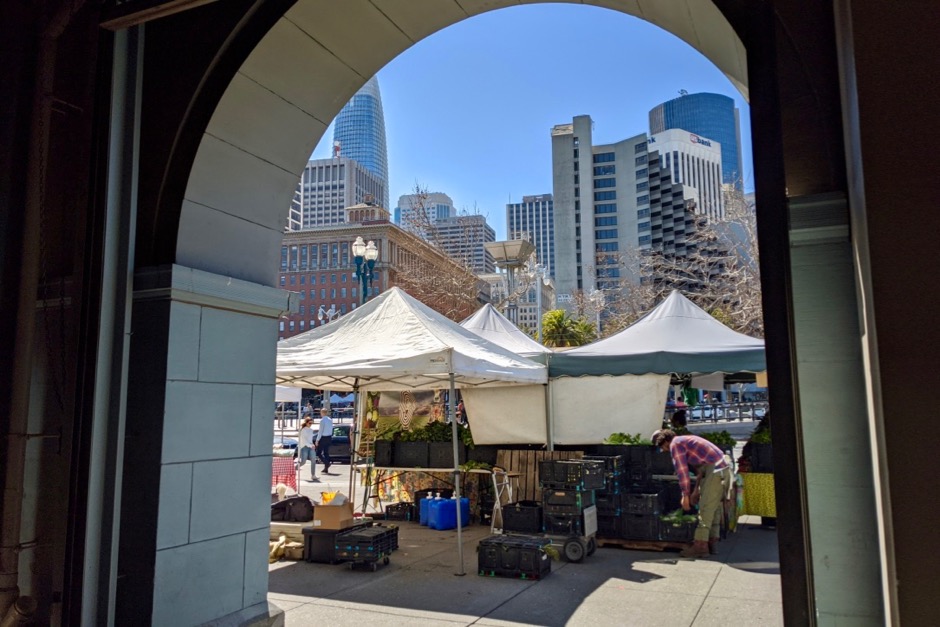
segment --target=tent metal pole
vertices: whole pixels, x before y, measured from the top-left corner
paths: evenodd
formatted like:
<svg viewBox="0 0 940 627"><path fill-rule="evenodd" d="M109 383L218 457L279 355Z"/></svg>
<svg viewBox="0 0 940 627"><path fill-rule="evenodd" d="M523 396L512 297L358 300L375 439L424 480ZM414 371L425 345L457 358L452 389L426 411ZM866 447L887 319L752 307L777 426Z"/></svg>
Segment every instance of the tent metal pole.
<svg viewBox="0 0 940 627"><path fill-rule="evenodd" d="M463 525L461 507L460 470L459 466L458 445L458 432L455 408L455 375L452 371L449 376L450 389L449 398L449 414L452 430L452 446L453 450L454 478L456 505L457 539L458 549L458 564L456 576L465 576L464 567L462 537L462 527Z"/></svg>
<svg viewBox="0 0 940 627"><path fill-rule="evenodd" d="M551 383L551 377L549 376L545 385L546 418L547 440L548 451L554 451L554 427L553 423L554 419L553 394ZM548 354L545 361L546 369L549 369L552 354Z"/></svg>
<svg viewBox="0 0 940 627"><path fill-rule="evenodd" d="M352 447L350 454L350 468L348 489L349 501L355 507L356 502L355 497L356 490L355 471L359 457L360 444L362 421L362 416L363 404L359 395L358 377L353 385L354 399L354 408L353 437L349 440ZM367 515L367 503L364 503L362 510L363 517Z"/></svg>

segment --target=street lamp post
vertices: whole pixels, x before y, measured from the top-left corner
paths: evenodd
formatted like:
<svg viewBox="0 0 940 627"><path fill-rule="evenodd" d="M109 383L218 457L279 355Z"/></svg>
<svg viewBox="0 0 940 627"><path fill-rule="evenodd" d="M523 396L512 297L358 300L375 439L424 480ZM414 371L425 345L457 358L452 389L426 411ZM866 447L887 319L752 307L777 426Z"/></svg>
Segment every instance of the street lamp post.
<svg viewBox="0 0 940 627"><path fill-rule="evenodd" d="M533 285L536 292L537 326L537 341L542 344L542 284L548 285L550 281L546 276L546 267L542 264L538 263L534 263L534 257L526 263L526 268L527 274Z"/></svg>
<svg viewBox="0 0 940 627"><path fill-rule="evenodd" d="M605 295L602 290L592 289L588 298L594 307L596 316L596 329L598 338L600 337L601 331L601 311L605 304Z"/></svg>
<svg viewBox="0 0 940 627"><path fill-rule="evenodd" d="M333 318L338 316L339 312L335 309L335 305L331 305L330 310L325 310L321 303L317 314L317 318L322 325L325 318L328 324L330 322L334 319Z"/></svg>
<svg viewBox="0 0 940 627"><path fill-rule="evenodd" d="M374 268L378 255L378 250L374 242L370 240L367 245L360 235L356 239L352 245L352 250L356 265L356 276L360 283L361 287L361 300L360 304L364 304L368 299L368 290L371 286L374 275Z"/></svg>

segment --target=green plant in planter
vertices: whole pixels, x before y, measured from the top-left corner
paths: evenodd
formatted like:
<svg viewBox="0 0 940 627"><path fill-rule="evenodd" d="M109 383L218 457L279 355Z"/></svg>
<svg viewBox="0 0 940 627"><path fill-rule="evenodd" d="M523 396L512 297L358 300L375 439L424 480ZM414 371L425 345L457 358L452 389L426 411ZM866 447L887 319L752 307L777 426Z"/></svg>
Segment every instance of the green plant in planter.
<svg viewBox="0 0 940 627"><path fill-rule="evenodd" d="M772 444L771 433L769 429L763 430L757 429L750 437L750 442L757 444Z"/></svg>
<svg viewBox="0 0 940 627"><path fill-rule="evenodd" d="M652 444L647 440L641 438L640 434L632 435L620 432L612 434L604 440L603 444L624 445L631 445Z"/></svg>
<svg viewBox="0 0 940 627"><path fill-rule="evenodd" d="M720 448L724 449L736 447L737 441L728 431L724 430L719 432L704 432L697 434L701 437L711 442Z"/></svg>

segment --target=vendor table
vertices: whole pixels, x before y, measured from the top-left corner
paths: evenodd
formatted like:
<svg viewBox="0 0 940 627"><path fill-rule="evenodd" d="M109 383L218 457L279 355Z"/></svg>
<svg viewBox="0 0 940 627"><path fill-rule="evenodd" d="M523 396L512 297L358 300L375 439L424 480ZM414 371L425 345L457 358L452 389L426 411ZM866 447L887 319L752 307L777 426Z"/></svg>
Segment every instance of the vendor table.
<svg viewBox="0 0 940 627"><path fill-rule="evenodd" d="M741 472L737 475L743 480L741 486L743 493L743 498L739 507L738 515L753 515L768 518L776 518L776 511L774 481L774 475L770 473Z"/></svg>
<svg viewBox="0 0 940 627"><path fill-rule="evenodd" d="M408 495L413 503L416 490L438 487L453 487L454 468L381 467L365 465L357 465L353 468L359 472L366 473L366 492L362 507L365 514L369 499L377 501L376 510L383 511L382 503L391 499L402 500L403 493ZM521 475L517 472L504 472L475 468L467 470L460 470L460 474L493 477L494 493L497 498L505 494L511 501L513 492L510 482ZM461 495L470 499L471 511L475 511L478 504L479 485L464 480L460 482L465 489ZM424 482L439 485L419 485L422 478Z"/></svg>

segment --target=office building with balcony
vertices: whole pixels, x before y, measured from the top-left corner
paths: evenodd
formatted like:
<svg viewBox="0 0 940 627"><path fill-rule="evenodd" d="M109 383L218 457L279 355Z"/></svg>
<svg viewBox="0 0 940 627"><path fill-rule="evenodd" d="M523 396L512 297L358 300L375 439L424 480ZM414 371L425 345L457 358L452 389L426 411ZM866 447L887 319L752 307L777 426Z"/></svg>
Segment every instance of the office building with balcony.
<svg viewBox="0 0 940 627"><path fill-rule="evenodd" d="M506 221L509 239L524 239L530 241L535 247L538 261L546 267L549 276L554 276L555 256L554 225L554 204L552 194L525 195L520 203L507 203L506 208Z"/></svg>

